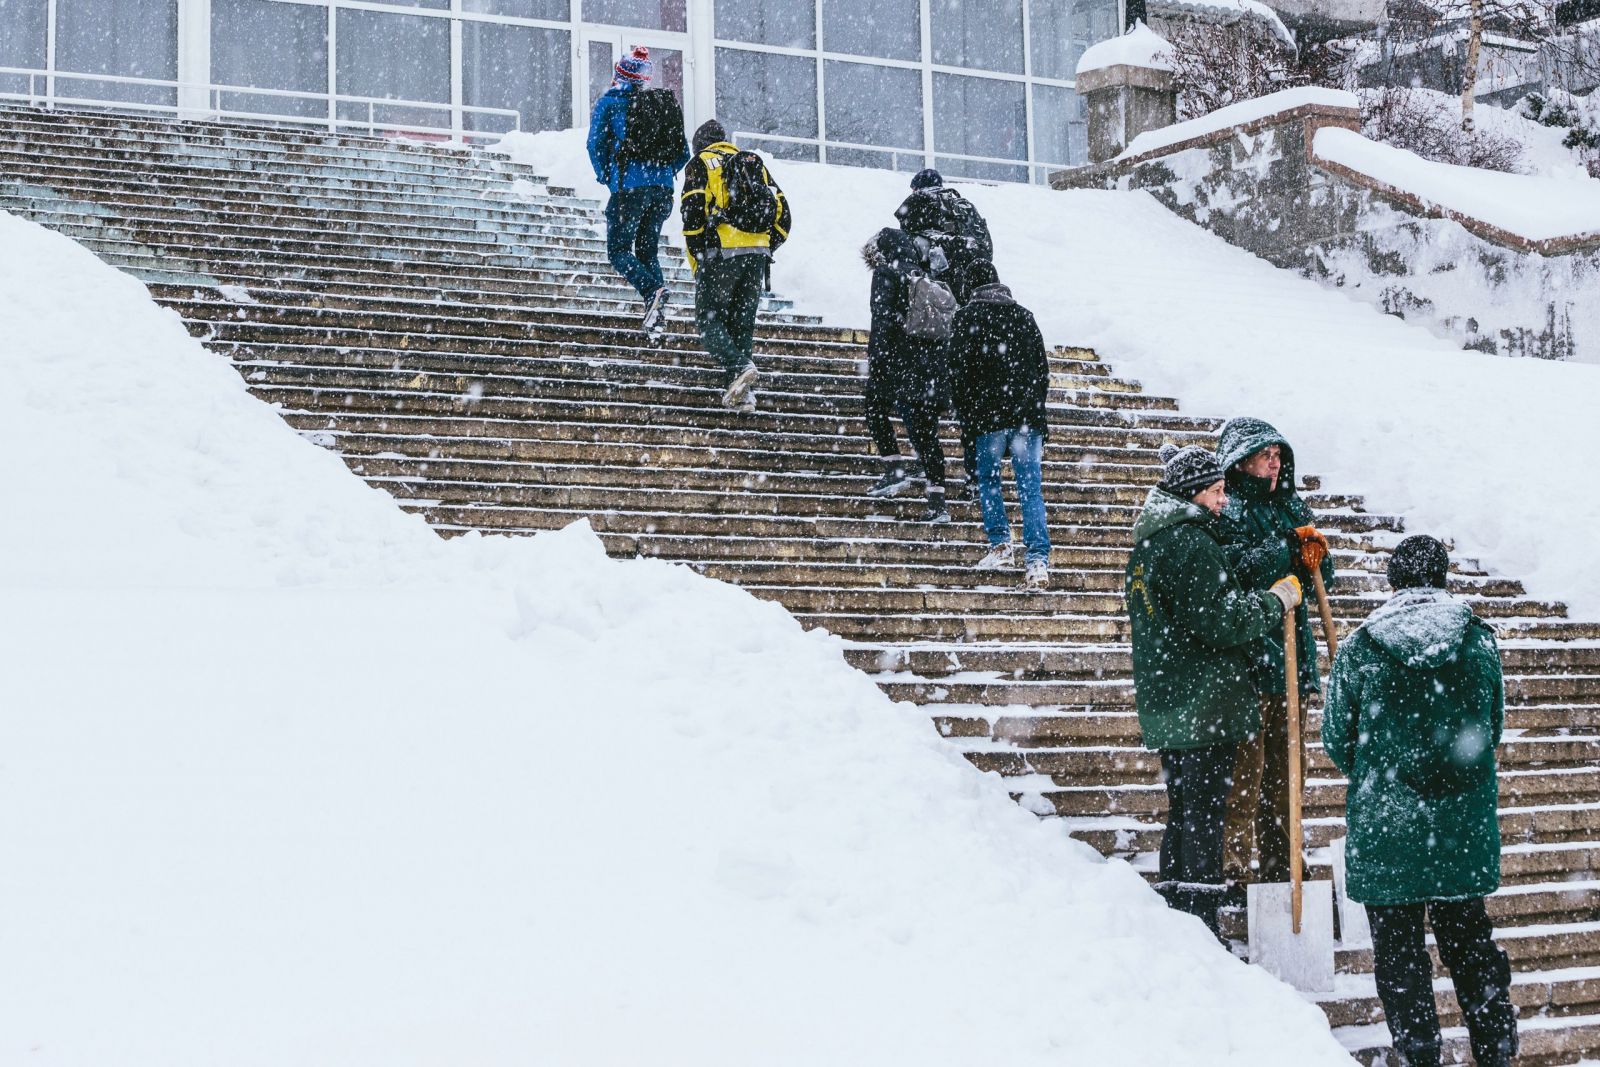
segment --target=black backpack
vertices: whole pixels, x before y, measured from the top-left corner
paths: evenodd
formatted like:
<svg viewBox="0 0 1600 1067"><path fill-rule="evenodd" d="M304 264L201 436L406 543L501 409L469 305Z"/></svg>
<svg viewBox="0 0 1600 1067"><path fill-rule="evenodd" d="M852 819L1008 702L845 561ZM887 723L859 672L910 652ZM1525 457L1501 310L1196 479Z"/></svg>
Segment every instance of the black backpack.
<svg viewBox="0 0 1600 1067"><path fill-rule="evenodd" d="M650 88L635 91L627 106L624 137L617 155L618 164L637 163L671 165L688 154L688 146L684 131L684 119L677 97L670 89Z"/></svg>
<svg viewBox="0 0 1600 1067"><path fill-rule="evenodd" d="M964 239L963 260L992 259L993 253L992 239L985 221L975 206L967 199L958 195L943 197L944 232Z"/></svg>
<svg viewBox="0 0 1600 1067"><path fill-rule="evenodd" d="M761 156L753 151L741 150L724 159L721 170L728 203L719 210L720 221L746 233L769 234L778 220L778 204L776 192Z"/></svg>

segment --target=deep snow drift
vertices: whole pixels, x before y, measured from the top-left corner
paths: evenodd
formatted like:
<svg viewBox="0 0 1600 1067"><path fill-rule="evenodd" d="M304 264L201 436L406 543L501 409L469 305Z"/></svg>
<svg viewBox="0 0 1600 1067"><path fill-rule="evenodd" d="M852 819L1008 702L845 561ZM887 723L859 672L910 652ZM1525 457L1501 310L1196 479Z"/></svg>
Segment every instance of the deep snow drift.
<svg viewBox="0 0 1600 1067"><path fill-rule="evenodd" d="M1205 1064L1348 1063L1317 1009L1215 946L1196 921L1168 911L1125 863L1109 863L1021 810L936 736L923 712L887 701L824 634L806 633L780 608L661 561L611 562L584 526L527 540L467 538L447 543L289 429L138 286L63 239L0 212L0 329L8 340L0 416L13 508L0 536L0 640L7 688L0 723L0 1062L49 1065L760 1064Z"/></svg>
<svg viewBox="0 0 1600 1067"><path fill-rule="evenodd" d="M960 185L990 221L1000 276L1039 317L1048 343L1092 346L1121 373L1141 378L1152 392L1179 397L1185 412L1225 417L1249 413L1273 421L1295 444L1301 471L1324 474L1330 491L1363 494L1373 510L1407 516L1410 530L1453 537L1458 551L1523 580L1535 595L1566 600L1576 615L1600 619L1600 569L1592 565L1586 531L1600 529L1600 476L1591 462L1595 416L1600 407L1600 366L1502 358L1469 351L1370 306L1266 263L1173 215L1145 194L1092 191L1057 192L1025 185ZM842 325L866 327L868 274L857 252L908 193L906 174L777 161L774 170L794 206L794 236L774 261L773 286L800 307ZM520 134L511 149L518 158L550 170L585 196L604 197L583 160L581 133Z"/></svg>

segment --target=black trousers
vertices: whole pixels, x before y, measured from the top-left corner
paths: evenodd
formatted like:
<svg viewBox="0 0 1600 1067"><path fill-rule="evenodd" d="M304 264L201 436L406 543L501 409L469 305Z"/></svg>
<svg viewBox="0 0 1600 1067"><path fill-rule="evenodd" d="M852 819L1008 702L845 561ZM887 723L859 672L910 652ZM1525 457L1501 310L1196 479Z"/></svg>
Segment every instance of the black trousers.
<svg viewBox="0 0 1600 1067"><path fill-rule="evenodd" d="M1507 955L1492 941L1492 928L1482 897L1456 901L1433 901L1390 906L1366 905L1373 937L1377 988L1396 1050L1409 1067L1438 1067L1442 1050L1440 1027L1433 991L1433 966L1425 945L1424 918L1431 923L1441 959L1450 973L1469 1033L1474 1057L1479 1067L1510 1065L1518 1047L1516 1013L1509 996L1511 972Z"/></svg>
<svg viewBox="0 0 1600 1067"><path fill-rule="evenodd" d="M1217 913L1223 891L1223 853L1226 800L1231 789L1237 743L1224 742L1190 749L1160 751L1160 756L1168 799L1167 822L1161 845L1158 889L1173 908L1200 917L1215 934L1219 932Z"/></svg>
<svg viewBox="0 0 1600 1067"><path fill-rule="evenodd" d="M907 435L926 471L930 488L942 488L945 480L945 456L939 434L939 419L946 407L942 382L918 368L887 364L888 360L878 359L869 363L865 395L865 415L868 431L881 457L899 454L898 440L891 420L892 414L898 414L905 426Z"/></svg>

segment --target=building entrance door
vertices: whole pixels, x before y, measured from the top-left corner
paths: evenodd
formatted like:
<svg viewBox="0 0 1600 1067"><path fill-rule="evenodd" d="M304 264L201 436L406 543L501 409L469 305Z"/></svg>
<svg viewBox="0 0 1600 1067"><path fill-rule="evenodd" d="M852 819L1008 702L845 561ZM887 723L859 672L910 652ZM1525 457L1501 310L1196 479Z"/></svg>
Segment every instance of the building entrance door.
<svg viewBox="0 0 1600 1067"><path fill-rule="evenodd" d="M650 86L670 89L679 97L690 132L697 123L697 109L691 95L685 92L685 42L682 35L636 30L591 29L582 31L579 57L581 72L575 83L585 95L575 113L586 116L591 112L594 103L613 81L615 64L636 45L644 45L649 48L653 69Z"/></svg>

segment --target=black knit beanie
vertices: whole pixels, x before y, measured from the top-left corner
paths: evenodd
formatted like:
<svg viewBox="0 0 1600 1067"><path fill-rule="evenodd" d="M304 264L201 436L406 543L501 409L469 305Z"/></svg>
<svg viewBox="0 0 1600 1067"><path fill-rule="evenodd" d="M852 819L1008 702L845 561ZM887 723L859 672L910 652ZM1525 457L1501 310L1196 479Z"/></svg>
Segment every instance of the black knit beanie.
<svg viewBox="0 0 1600 1067"><path fill-rule="evenodd" d="M913 191L933 187L943 186L943 176L934 168L925 168L915 174L911 180L910 186Z"/></svg>
<svg viewBox="0 0 1600 1067"><path fill-rule="evenodd" d="M726 141L728 136L725 127L715 119L711 119L700 125L693 134L692 143L693 149L696 154L700 153L713 144Z"/></svg>
<svg viewBox="0 0 1600 1067"><path fill-rule="evenodd" d="M1163 444L1158 452L1165 468L1159 487L1175 495L1189 499L1202 490L1224 479L1224 472L1215 455L1206 449L1193 445L1178 448L1170 444Z"/></svg>
<svg viewBox="0 0 1600 1067"><path fill-rule="evenodd" d="M991 261L979 259L968 264L965 271L965 278L969 287L973 289L999 282L998 273Z"/></svg>
<svg viewBox="0 0 1600 1067"><path fill-rule="evenodd" d="M1448 551L1441 542L1427 535L1415 535L1402 540L1392 554L1387 570L1388 583L1395 590L1423 587L1446 588L1449 565Z"/></svg>

